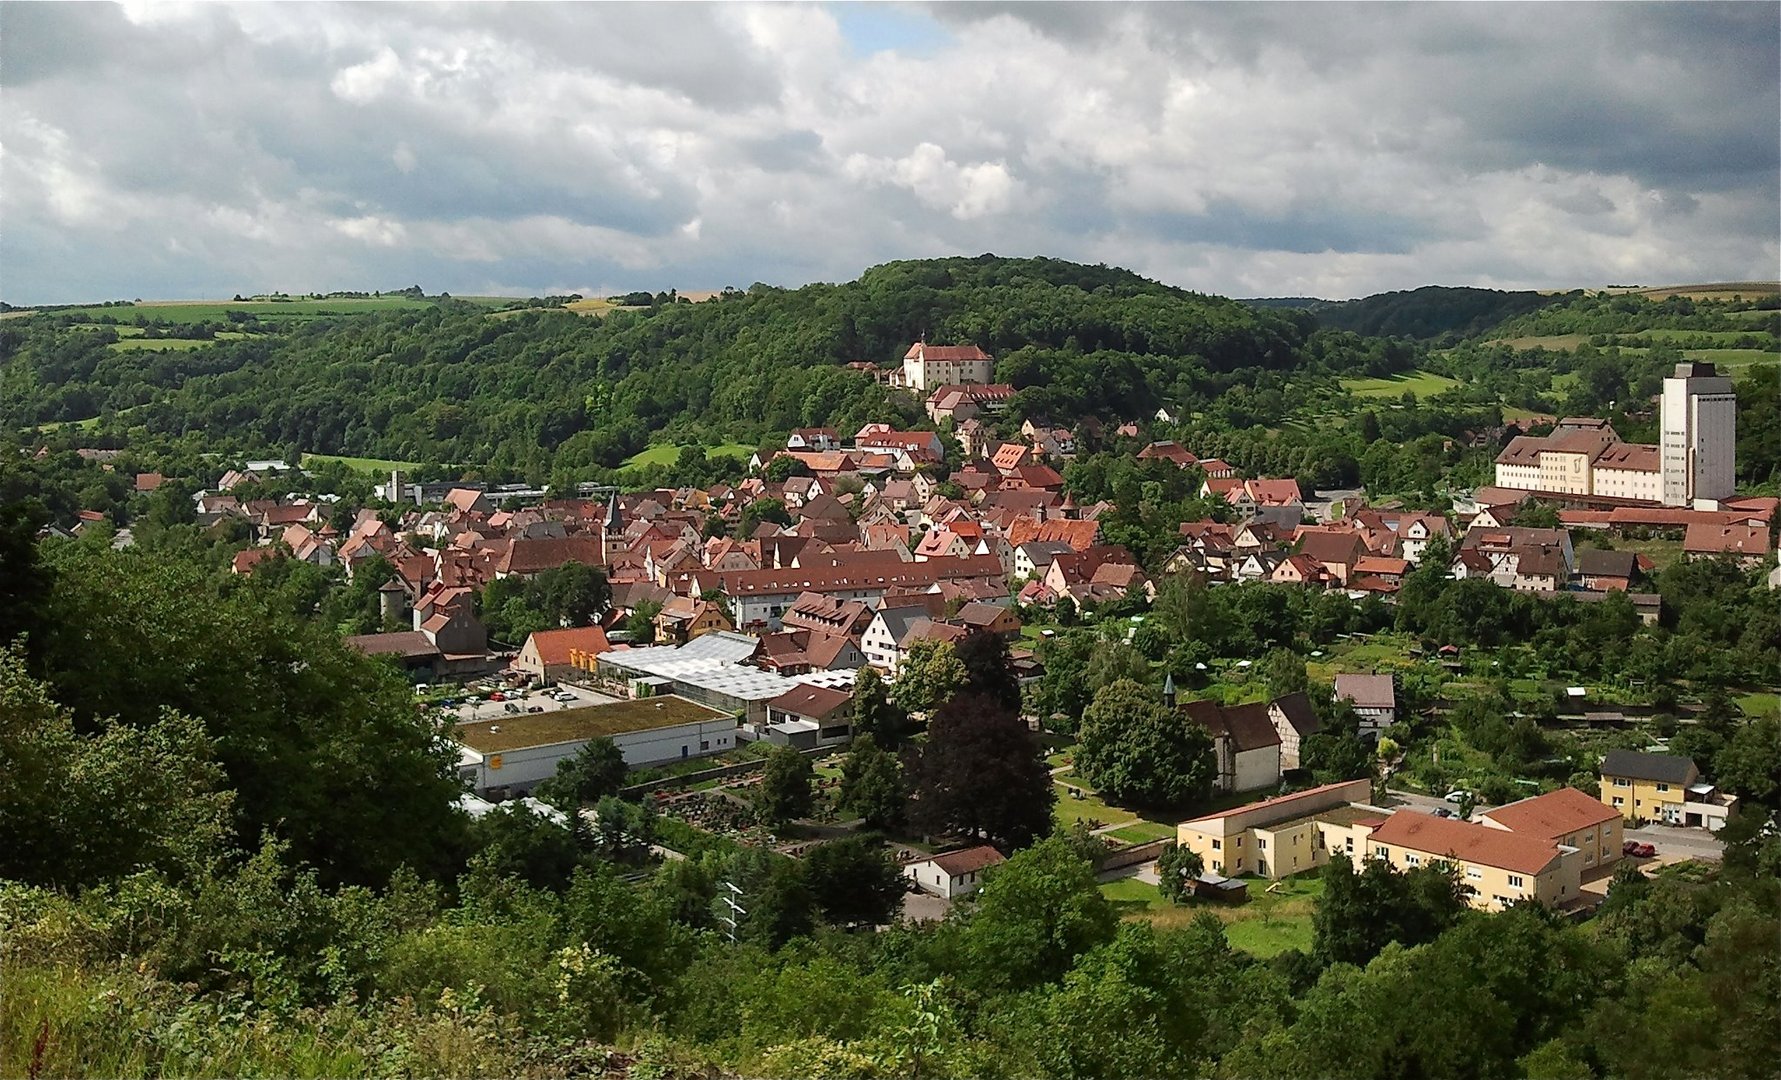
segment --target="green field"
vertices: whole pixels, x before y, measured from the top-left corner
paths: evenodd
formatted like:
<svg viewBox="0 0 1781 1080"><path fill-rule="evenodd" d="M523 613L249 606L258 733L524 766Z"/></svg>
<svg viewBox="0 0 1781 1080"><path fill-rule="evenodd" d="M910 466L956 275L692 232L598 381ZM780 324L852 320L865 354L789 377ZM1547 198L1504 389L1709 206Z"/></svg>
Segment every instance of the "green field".
<svg viewBox="0 0 1781 1080"><path fill-rule="evenodd" d="M1758 716L1771 712L1781 711L1781 693L1769 692L1750 692L1739 696L1735 699L1740 708L1749 716Z"/></svg>
<svg viewBox="0 0 1781 1080"><path fill-rule="evenodd" d="M1341 380L1341 386L1356 396L1364 398L1398 398L1408 391L1418 398L1432 397L1459 385L1458 380L1431 372L1417 371L1380 378L1346 378Z"/></svg>
<svg viewBox="0 0 1781 1080"><path fill-rule="evenodd" d="M1562 335L1528 336L1506 339L1498 339L1492 343L1501 344L1517 350L1527 350L1542 348L1551 351L1570 351L1587 342L1590 335L1577 333Z"/></svg>
<svg viewBox="0 0 1781 1080"><path fill-rule="evenodd" d="M1236 906L1195 899L1179 906L1164 900L1155 886L1131 877L1102 884L1098 889L1127 918L1146 919L1159 926L1184 926L1203 913L1210 913L1225 924L1226 938L1232 946L1264 960L1293 948L1309 951L1313 940L1312 914L1325 886L1320 875L1302 874L1274 884L1258 878L1247 878L1249 902ZM1273 894L1267 891L1271 883L1278 888Z"/></svg>
<svg viewBox="0 0 1781 1080"><path fill-rule="evenodd" d="M369 473L384 474L394 470L412 470L422 467L420 463L387 459L304 453L300 463L305 467L332 461L342 462L352 469Z"/></svg>
<svg viewBox="0 0 1781 1080"><path fill-rule="evenodd" d="M1179 833L1176 826L1162 822L1142 820L1110 831L1109 835L1134 844L1148 843L1157 840L1174 838Z"/></svg>
<svg viewBox="0 0 1781 1080"><path fill-rule="evenodd" d="M1681 329L1653 329L1621 335L1623 337L1646 337L1654 341L1664 342L1708 339L1716 344L1728 346L1742 338L1753 336L1753 331L1705 331Z"/></svg>
<svg viewBox="0 0 1781 1080"><path fill-rule="evenodd" d="M1683 354L1687 359L1713 363L1721 368L1732 370L1757 366L1781 364L1781 352L1747 349L1685 349Z"/></svg>
<svg viewBox="0 0 1781 1080"><path fill-rule="evenodd" d="M113 351L133 352L186 351L217 343L215 341L202 339L170 338L149 339L141 337L128 337L106 347ZM238 339L246 335L234 334L228 337ZM217 339L226 340L230 339L219 334Z"/></svg>
<svg viewBox="0 0 1781 1080"><path fill-rule="evenodd" d="M56 314L111 318L123 322L132 322L139 317L170 322L207 322L227 319L230 312L249 312L262 318L303 319L391 310L420 309L434 306L431 300L416 300L406 297L384 297L367 299L339 299L276 301L173 301L140 303L126 306L95 306L61 309ZM11 317L22 317L30 312L13 312Z"/></svg>
<svg viewBox="0 0 1781 1080"><path fill-rule="evenodd" d="M1095 821L1102 825L1133 823L1138 816L1132 811L1112 806L1104 801L1079 779L1067 774L1053 782L1057 792L1056 821L1067 828L1079 821ZM1070 793L1070 787L1082 792L1080 799Z"/></svg>
<svg viewBox="0 0 1781 1080"><path fill-rule="evenodd" d="M646 467L654 465L669 466L673 465L682 449L682 445L664 443L654 445L625 460L623 466L627 468ZM705 449L708 457L725 456L746 459L756 452L757 446L738 443L727 443Z"/></svg>

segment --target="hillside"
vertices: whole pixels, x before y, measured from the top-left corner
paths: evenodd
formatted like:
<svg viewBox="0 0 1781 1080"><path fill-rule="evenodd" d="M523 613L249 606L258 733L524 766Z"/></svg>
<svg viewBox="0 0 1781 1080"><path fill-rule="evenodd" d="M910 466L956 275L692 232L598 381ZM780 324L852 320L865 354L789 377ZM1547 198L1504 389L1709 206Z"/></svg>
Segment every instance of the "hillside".
<svg viewBox="0 0 1781 1080"><path fill-rule="evenodd" d="M1349 301L1333 301L1308 298L1269 298L1243 301L1254 307L1295 309L1311 312L1320 326L1372 336L1430 339L1474 336L1520 314L1563 301L1568 294L1552 295L1529 291L1510 292L1466 287L1427 286L1413 290L1383 293Z"/></svg>
<svg viewBox="0 0 1781 1080"><path fill-rule="evenodd" d="M618 465L653 442L752 442L799 425L855 425L889 415L914 424L923 418L914 397L890 394L846 363L895 363L913 340L978 343L999 357L999 376L1022 390L1016 408L1027 414L1136 416L1161 403L1209 399L1263 369L1288 369L1306 362L1307 321L1165 286L1120 269L1050 260L983 257L886 263L845 284L728 293L713 302L663 304L592 319L549 309L492 317L480 306L453 300L347 316L321 314L290 324L142 325L108 325L104 311L39 315L0 323L0 420L10 429L91 418L131 408L130 424L164 436L199 431L218 444L413 461L455 461L521 471ZM189 341L179 348L130 349L124 335Z"/></svg>

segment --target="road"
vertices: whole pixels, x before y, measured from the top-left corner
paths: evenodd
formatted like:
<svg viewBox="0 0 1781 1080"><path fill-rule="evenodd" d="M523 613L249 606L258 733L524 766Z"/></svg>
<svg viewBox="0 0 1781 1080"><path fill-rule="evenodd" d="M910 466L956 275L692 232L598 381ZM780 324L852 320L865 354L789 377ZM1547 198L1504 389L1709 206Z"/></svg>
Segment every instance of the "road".
<svg viewBox="0 0 1781 1080"><path fill-rule="evenodd" d="M1717 861L1723 858L1724 844L1703 829L1656 826L1647 826L1642 828L1624 830L1624 838L1652 844L1655 848L1659 857L1694 858Z"/></svg>

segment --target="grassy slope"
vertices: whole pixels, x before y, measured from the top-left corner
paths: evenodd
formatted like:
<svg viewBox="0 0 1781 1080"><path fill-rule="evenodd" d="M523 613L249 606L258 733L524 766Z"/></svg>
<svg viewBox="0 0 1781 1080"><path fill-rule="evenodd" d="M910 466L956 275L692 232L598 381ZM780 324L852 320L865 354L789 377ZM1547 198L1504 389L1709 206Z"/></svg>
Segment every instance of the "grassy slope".
<svg viewBox="0 0 1781 1080"><path fill-rule="evenodd" d="M1432 397L1459 385L1458 381L1446 376L1426 371L1417 371L1380 378L1346 378L1341 381L1343 387L1359 397L1397 399L1407 391L1419 398Z"/></svg>
<svg viewBox="0 0 1781 1080"><path fill-rule="evenodd" d="M672 465L682 449L680 445L668 443L654 444L623 462L624 467L647 467L653 465ZM756 452L757 446L741 443L728 443L705 448L707 455L712 457L725 456L746 459Z"/></svg>
<svg viewBox="0 0 1781 1080"><path fill-rule="evenodd" d="M306 467L332 461L342 462L350 468L361 471L380 474L387 473L392 470L407 470L421 467L421 463L397 460L308 453L303 453L301 464Z"/></svg>
<svg viewBox="0 0 1781 1080"><path fill-rule="evenodd" d="M1183 926L1206 911L1226 924L1226 935L1232 946L1264 959L1294 948L1309 951L1313 940L1312 914L1325 886L1320 876L1301 875L1281 881L1278 892L1267 893L1268 881L1248 877L1249 901L1244 905L1230 906L1212 901L1194 900L1179 906L1165 901L1156 887L1132 877L1104 884L1099 889L1126 917L1147 919L1158 926Z"/></svg>

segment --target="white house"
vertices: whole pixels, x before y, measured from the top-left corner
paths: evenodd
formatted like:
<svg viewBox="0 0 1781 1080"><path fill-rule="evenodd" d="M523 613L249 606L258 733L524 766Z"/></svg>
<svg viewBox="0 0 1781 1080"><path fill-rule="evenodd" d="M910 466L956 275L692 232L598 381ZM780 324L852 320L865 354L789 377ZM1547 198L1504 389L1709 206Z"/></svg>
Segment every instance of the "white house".
<svg viewBox="0 0 1781 1080"><path fill-rule="evenodd" d="M1348 700L1359 717L1362 733L1377 732L1395 722L1397 710L1393 675L1340 674L1335 677L1334 700Z"/></svg>
<svg viewBox="0 0 1781 1080"><path fill-rule="evenodd" d="M953 852L906 864L903 869L904 874L915 882L923 891L948 899L973 892L981 886L984 875L990 868L1007 861L996 849L986 844Z"/></svg>

